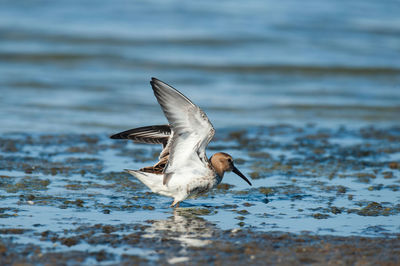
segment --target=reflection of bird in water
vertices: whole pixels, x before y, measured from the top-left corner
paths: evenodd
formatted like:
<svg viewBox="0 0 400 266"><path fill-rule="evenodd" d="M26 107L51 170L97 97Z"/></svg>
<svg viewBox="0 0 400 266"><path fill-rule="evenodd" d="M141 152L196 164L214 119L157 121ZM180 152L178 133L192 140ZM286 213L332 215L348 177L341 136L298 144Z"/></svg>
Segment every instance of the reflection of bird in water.
<svg viewBox="0 0 400 266"><path fill-rule="evenodd" d="M146 233L142 237L153 238L165 238L177 241L184 247L189 246L199 247L207 245L212 241L206 238L211 238L215 229L214 225L200 217L193 215L190 208L179 210L175 210L174 215L165 220L157 220L152 223L150 227L146 229Z"/></svg>
<svg viewBox="0 0 400 266"><path fill-rule="evenodd" d="M151 83L155 95L170 125L160 125L137 128L125 131L110 137L114 139L131 139L137 142L163 145L163 149L159 157L159 162L152 166L143 168L139 170L126 170L140 180L154 192L163 195L173 197L174 200L170 207L179 206L179 203L189 197L194 197L210 190L221 182L225 172L233 171L251 185L250 181L234 166L232 157L228 154L221 152L215 154L208 160L205 149L214 135L215 130L204 112L181 93L167 84L153 77Z"/></svg>

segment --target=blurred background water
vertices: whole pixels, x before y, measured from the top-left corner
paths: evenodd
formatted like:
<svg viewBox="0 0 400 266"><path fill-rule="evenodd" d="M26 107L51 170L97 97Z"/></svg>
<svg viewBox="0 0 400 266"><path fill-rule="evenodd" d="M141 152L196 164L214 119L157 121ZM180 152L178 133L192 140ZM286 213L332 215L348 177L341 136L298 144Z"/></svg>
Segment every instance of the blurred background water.
<svg viewBox="0 0 400 266"><path fill-rule="evenodd" d="M288 1L134 1L118 0L76 1L14 1L0 0L0 102L1 132L94 132L109 133L151 123L166 123L148 83L153 75L176 87L204 109L217 129L285 123L300 124L314 123L330 127L338 126L391 125L400 123L400 5L397 0L375 1Z"/></svg>

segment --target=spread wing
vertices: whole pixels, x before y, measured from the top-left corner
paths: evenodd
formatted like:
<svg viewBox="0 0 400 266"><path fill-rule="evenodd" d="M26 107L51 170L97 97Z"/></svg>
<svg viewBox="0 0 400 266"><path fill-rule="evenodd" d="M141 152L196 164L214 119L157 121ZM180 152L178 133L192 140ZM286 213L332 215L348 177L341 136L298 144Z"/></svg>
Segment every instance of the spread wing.
<svg viewBox="0 0 400 266"><path fill-rule="evenodd" d="M202 169L207 170L208 160L206 156L205 150L208 144L213 137L215 132L214 128L205 114L197 105L193 104L190 100L177 90L165 83L153 77L151 83L154 93L169 123L173 134L172 138L169 142L170 152L168 163L164 170L164 174L163 185L167 183L174 173L184 168L197 166L197 169Z"/></svg>
<svg viewBox="0 0 400 266"><path fill-rule="evenodd" d="M141 127L124 131L110 136L111 139L130 139L137 143L158 144L163 144L163 149L160 154L159 157L160 162L158 164L168 159L169 152L170 148L169 140L171 139L172 133L171 129L169 125L155 125L149 126Z"/></svg>
<svg viewBox="0 0 400 266"><path fill-rule="evenodd" d="M169 125L155 125L151 126L141 127L124 131L110 136L111 139L130 139L136 142L140 143L157 144L161 144L165 147L171 134L171 130Z"/></svg>

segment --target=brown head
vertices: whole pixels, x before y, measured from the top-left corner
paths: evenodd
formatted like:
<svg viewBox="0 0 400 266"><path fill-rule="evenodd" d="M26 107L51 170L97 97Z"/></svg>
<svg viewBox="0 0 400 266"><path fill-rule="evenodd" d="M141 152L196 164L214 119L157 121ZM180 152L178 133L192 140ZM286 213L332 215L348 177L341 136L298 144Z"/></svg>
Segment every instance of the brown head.
<svg viewBox="0 0 400 266"><path fill-rule="evenodd" d="M221 152L214 154L210 159L211 164L214 169L218 175L222 178L223 177L225 172L229 172L232 171L246 181L250 186L252 185L248 179L235 167L233 161L232 157L228 154L226 153Z"/></svg>

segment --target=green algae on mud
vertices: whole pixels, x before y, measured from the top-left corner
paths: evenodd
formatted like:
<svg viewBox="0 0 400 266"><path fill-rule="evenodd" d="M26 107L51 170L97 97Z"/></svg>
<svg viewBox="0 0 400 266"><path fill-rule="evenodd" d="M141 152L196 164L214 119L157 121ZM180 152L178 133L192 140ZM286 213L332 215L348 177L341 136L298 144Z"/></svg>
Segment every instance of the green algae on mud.
<svg viewBox="0 0 400 266"><path fill-rule="evenodd" d="M385 257L390 264L394 257L380 247L376 257L361 249L352 250L356 253L347 254L346 247L363 241L388 247L392 240L398 238L398 220L400 216L399 181L400 128L325 129L309 126L302 128L285 125L278 125L238 131L221 130L215 141L210 144L210 150L225 150L238 159L242 170L253 178L253 187L247 186L228 173L216 189L196 199L184 201L175 212L168 208L171 199L151 193L145 186L123 171L124 167L135 169L153 163L157 150L154 146L136 145L108 140L106 135L40 135L18 134L0 137L0 204L7 207L0 208L1 232L5 258L22 264L25 260L16 252L23 250L39 263L68 259L64 254L77 255L76 260L82 263L88 260L118 264L132 262L156 264L200 256L208 259L198 259L198 263L226 261L239 262L262 260L272 263L279 263L279 256L289 256L280 263L327 263L332 258L340 259L339 254L349 263L362 262L360 255L370 259ZM270 259L253 245L258 242L264 243ZM392 254L398 254L398 246L391 246ZM247 255L234 255L239 250L245 250ZM303 254L309 248L314 257ZM27 239L31 239L32 245L22 244ZM316 252L324 252L328 257L318 256ZM330 248L339 248L338 255ZM323 243L326 249L316 245ZM338 235L329 237L323 234Z"/></svg>

